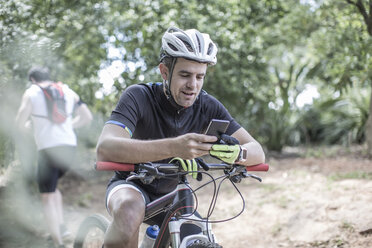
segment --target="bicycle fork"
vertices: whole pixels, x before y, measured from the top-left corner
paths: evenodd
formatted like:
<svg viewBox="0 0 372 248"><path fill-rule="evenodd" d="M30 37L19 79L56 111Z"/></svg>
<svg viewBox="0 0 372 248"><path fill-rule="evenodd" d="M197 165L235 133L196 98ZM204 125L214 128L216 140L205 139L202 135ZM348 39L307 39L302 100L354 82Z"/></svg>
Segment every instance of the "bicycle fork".
<svg viewBox="0 0 372 248"><path fill-rule="evenodd" d="M208 241L215 242L210 223L203 222L202 223L200 218L194 215L190 216L187 216L187 220L185 219L178 219L177 217L173 217L169 223L169 229L172 246L172 247L179 248L186 248L186 245L195 240L205 241L208 242ZM197 234L189 235L183 238L182 242L181 243L180 236L180 230L182 225L187 223L195 225L201 228L201 233Z"/></svg>
<svg viewBox="0 0 372 248"><path fill-rule="evenodd" d="M212 233L212 228L211 224L204 221L199 217L194 214L194 199L191 191L189 187L183 184L178 184L178 193L174 200L174 208L172 212L176 214L169 220L168 226L172 247L177 248L185 248L188 243L194 240L209 241L214 242L214 236ZM181 226L185 224L192 224L200 228L201 232L196 234L189 235L183 238L182 243L180 234L181 232Z"/></svg>

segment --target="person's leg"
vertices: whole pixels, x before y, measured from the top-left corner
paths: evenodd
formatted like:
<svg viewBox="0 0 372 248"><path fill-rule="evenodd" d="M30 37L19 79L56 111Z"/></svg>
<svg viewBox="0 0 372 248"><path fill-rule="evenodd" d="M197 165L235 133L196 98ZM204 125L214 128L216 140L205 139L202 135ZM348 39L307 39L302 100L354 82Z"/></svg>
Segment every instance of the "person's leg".
<svg viewBox="0 0 372 248"><path fill-rule="evenodd" d="M113 219L105 235L104 246L106 248L138 248L138 240L140 225L142 224L145 212L145 202L142 193L134 188L126 187L117 190L108 198L108 210Z"/></svg>
<svg viewBox="0 0 372 248"><path fill-rule="evenodd" d="M53 162L53 167L58 170L58 178L56 183L55 188L56 205L58 213L58 220L60 224L60 232L61 236L64 241L70 240L72 238L72 234L68 230L64 220L63 203L63 196L61 192L57 189L58 180L63 177L68 170L72 167L74 161L75 153L75 147L71 146L60 146L49 149L48 155Z"/></svg>
<svg viewBox="0 0 372 248"><path fill-rule="evenodd" d="M62 245L63 241L60 228L63 221L63 216L62 197L61 193L57 188L59 178L63 176L65 172L64 168L61 169L62 159L60 159L55 155L57 154L61 155L60 149L54 148L49 148L39 152L38 182L42 201L43 209L46 221L47 227L50 233L52 238L56 245Z"/></svg>
<svg viewBox="0 0 372 248"><path fill-rule="evenodd" d="M63 241L60 232L60 224L61 224L59 220L60 218L58 209L57 204L56 196L56 192L51 192L49 193L41 193L42 203L45 217L47 226L49 230L53 240L57 245L62 245Z"/></svg>
<svg viewBox="0 0 372 248"><path fill-rule="evenodd" d="M62 195L61 193L57 188L55 192L55 197L56 207L58 215L58 222L62 224L63 222L64 224L63 215L63 206Z"/></svg>
<svg viewBox="0 0 372 248"><path fill-rule="evenodd" d="M60 224L60 233L63 240L63 241L67 241L71 239L72 239L72 234L68 229L64 221L63 206L63 197L61 192L59 191L61 190L56 189L55 195L56 199L56 206L58 213L58 221Z"/></svg>

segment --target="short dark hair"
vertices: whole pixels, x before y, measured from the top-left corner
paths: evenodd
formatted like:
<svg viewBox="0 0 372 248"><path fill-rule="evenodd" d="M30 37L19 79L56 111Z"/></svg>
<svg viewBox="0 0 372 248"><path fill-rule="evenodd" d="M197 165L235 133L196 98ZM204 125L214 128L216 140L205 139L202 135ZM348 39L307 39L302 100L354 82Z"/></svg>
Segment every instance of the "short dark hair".
<svg viewBox="0 0 372 248"><path fill-rule="evenodd" d="M36 67L32 67L28 73L28 78L31 82L31 78L33 78L36 82L40 82L50 80L50 78L49 69L45 67L41 67L37 66Z"/></svg>
<svg viewBox="0 0 372 248"><path fill-rule="evenodd" d="M169 69L171 69L171 68L173 61L174 58L169 56L163 58L161 58L163 59L159 62L162 63Z"/></svg>

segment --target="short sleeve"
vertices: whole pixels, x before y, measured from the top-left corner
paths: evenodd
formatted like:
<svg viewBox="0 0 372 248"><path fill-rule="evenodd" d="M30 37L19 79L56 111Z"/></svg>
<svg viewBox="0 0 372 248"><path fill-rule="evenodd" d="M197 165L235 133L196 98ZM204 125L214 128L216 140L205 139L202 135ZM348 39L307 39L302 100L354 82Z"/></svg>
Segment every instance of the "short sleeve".
<svg viewBox="0 0 372 248"><path fill-rule="evenodd" d="M130 131L130 133L134 133L137 122L141 117L141 112L140 103L142 103L142 107L145 103L144 95L142 89L139 85L134 85L127 88L122 94L118 103L115 108L112 112L108 123L121 123L117 125L128 128Z"/></svg>

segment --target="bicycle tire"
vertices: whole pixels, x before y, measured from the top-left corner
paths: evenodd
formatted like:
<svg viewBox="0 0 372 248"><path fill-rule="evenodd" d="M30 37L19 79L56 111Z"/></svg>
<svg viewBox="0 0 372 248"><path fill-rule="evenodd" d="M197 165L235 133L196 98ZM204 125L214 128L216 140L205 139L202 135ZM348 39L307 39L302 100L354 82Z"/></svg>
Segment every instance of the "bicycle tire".
<svg viewBox="0 0 372 248"><path fill-rule="evenodd" d="M222 246L218 245L220 244L210 242L208 241L199 241L199 242L188 245L187 248L222 248Z"/></svg>
<svg viewBox="0 0 372 248"><path fill-rule="evenodd" d="M101 236L102 240L95 241L93 242L98 242L96 246L97 247L101 248L103 243L103 235L106 231L109 225L109 221L103 216L99 214L94 214L90 216L84 219L84 220L80 225L75 238L73 246L75 248L84 248L87 242L90 242L88 235L92 232L102 232L101 235L97 235L97 236ZM88 247L95 247L95 246L90 244Z"/></svg>

